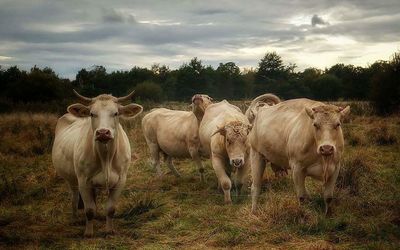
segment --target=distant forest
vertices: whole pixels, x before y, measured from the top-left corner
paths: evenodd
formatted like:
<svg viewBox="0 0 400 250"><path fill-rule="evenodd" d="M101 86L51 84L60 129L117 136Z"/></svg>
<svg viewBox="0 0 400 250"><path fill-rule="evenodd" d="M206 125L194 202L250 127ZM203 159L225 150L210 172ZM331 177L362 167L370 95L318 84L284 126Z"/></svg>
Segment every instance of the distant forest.
<svg viewBox="0 0 400 250"><path fill-rule="evenodd" d="M65 106L73 101L72 88L86 96L95 96L101 93L111 93L117 96L125 95L131 90L136 89L135 102L189 101L191 96L196 93L206 93L216 99L251 99L263 93L273 93L284 99L303 97L325 101L350 100L363 100L370 101L375 104L377 111L381 114L388 114L399 111L400 97L400 52L395 53L389 61L378 61L366 67L359 67L351 65L337 64L324 70L313 68L308 68L301 72L296 71L296 64L285 64L280 56L276 52L267 53L260 61L256 69L242 70L233 62L222 63L216 68L205 65L198 58L194 58L189 62L182 65L177 69L171 69L165 65L155 64L149 68L134 67L127 71L115 71L108 74L104 66L94 66L88 69L81 69L76 75L75 80L64 79L59 77L52 69L47 67L42 69L35 66L29 71L20 70L17 65L7 68L0 66L0 112L10 112L15 110L61 112L65 112Z"/></svg>

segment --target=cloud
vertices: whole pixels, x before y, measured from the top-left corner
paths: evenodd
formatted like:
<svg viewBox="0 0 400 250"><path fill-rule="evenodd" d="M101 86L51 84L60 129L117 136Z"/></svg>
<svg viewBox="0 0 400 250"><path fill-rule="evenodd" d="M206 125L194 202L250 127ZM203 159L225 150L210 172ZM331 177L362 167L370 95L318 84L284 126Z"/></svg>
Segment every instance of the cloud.
<svg viewBox="0 0 400 250"><path fill-rule="evenodd" d="M124 22L131 23L136 23L135 17L133 15L124 13L121 11L120 11L113 9L106 9L108 10L104 10L103 20L107 23L126 23Z"/></svg>
<svg viewBox="0 0 400 250"><path fill-rule="evenodd" d="M135 65L148 67L153 63L161 63L176 68L196 55L206 64L217 66L219 62L234 61L240 66L255 67L262 56L269 51L276 51L283 57L284 61L296 63L300 69L308 66L323 67L336 62L366 64L368 60L388 58L398 43L400 15L400 6L396 0L388 0L383 3L370 0L333 1L327 0L316 1L308 0L292 2L288 0L276 1L253 0L251 4L238 1L213 1L191 2L175 0L168 1L158 0L149 1L131 0L110 1L104 0L70 1L59 1L45 0L28 2L22 5L10 0L2 0L0 4L0 53L2 66L16 64L29 69L33 64L49 66L64 76L73 77L80 68L100 64L110 69L128 69ZM368 54L368 57L357 57L358 54Z"/></svg>
<svg viewBox="0 0 400 250"><path fill-rule="evenodd" d="M320 17L316 14L314 14L311 19L311 24L314 28L317 25L329 25L329 23L325 21Z"/></svg>

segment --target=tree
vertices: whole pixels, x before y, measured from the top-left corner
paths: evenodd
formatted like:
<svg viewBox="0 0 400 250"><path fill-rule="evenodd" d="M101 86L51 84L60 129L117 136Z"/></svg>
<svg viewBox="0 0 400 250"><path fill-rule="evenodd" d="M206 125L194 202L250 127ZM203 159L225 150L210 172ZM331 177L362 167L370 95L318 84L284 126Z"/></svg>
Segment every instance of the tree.
<svg viewBox="0 0 400 250"><path fill-rule="evenodd" d="M157 84L148 80L137 85L135 89L135 95L138 99L143 100L148 100L156 102L160 102L162 100L163 96L163 92L161 87Z"/></svg>
<svg viewBox="0 0 400 250"><path fill-rule="evenodd" d="M234 62L229 62L224 64L220 63L218 68L216 70L216 90L215 97L226 98L231 99L237 97L243 97L243 87L244 83L240 76L240 69Z"/></svg>
<svg viewBox="0 0 400 250"><path fill-rule="evenodd" d="M198 60L196 56L187 64L183 64L177 72L176 95L177 99L184 100L188 99L192 96L197 93L201 93L205 92L208 88L207 83L205 79L205 68L202 64L201 60Z"/></svg>
<svg viewBox="0 0 400 250"><path fill-rule="evenodd" d="M373 76L372 74L371 80L370 97L376 108L379 113L385 115L395 112L400 112L400 52L396 52L392 57L391 61L387 62L378 62L370 67L373 71Z"/></svg>
<svg viewBox="0 0 400 250"><path fill-rule="evenodd" d="M321 100L337 100L341 95L341 80L337 77L334 75L328 74L324 74L320 76L312 83L311 87L311 91L314 98L314 99Z"/></svg>

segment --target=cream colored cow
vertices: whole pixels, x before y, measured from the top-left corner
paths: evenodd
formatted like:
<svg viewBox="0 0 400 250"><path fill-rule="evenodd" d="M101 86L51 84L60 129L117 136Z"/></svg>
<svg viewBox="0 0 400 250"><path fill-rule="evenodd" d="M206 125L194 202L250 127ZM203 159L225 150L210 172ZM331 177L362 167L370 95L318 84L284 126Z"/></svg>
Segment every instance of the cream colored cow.
<svg viewBox="0 0 400 250"><path fill-rule="evenodd" d="M342 108L307 99L294 99L285 101L273 106L267 106L259 109L249 136L251 148L251 166L253 183L252 188L252 211L256 212L257 198L260 192L262 175L267 161L287 169L291 168L295 187L300 202L309 197L305 187L305 178L309 176L322 181L324 185L324 190L323 194L326 214L330 212L330 204L333 197L334 186L340 169L340 160L344 147L344 142L341 124L345 116L349 115L350 107Z"/></svg>
<svg viewBox="0 0 400 250"><path fill-rule="evenodd" d="M251 128L248 120L238 107L230 104L225 99L224 101L210 105L206 110L203 118L200 124L199 133L201 144L205 154L211 157L212 165L217 176L219 185L223 190L225 203L231 203L231 197L230 193L232 185L230 177L232 173L236 172L236 186L239 192L245 180L249 169L248 164L248 152L247 136Z"/></svg>
<svg viewBox="0 0 400 250"><path fill-rule="evenodd" d="M258 111L259 108L267 105L270 106L275 105L281 102L280 98L273 94L268 93L259 96L252 100L252 101L250 105L246 111L245 114L248 119L250 123L253 123L256 115L257 115Z"/></svg>
<svg viewBox="0 0 400 250"><path fill-rule="evenodd" d="M72 208L73 216L76 217L79 200L83 201L86 218L86 227L84 235L89 237L93 236L93 220L96 211L95 196L96 189L100 188L108 190L108 198L106 208L107 213L106 220L106 230L111 233L114 231L113 220L117 200L125 184L127 173L131 158L131 150L128 138L119 121L119 117L132 118L142 112L142 106L133 103L122 107L121 102L130 100L133 92L125 97L117 98L110 95L100 95L94 98L87 98L75 93L86 105L78 103L68 106L68 113L64 115L58 120L55 133L55 138L52 151L52 161L57 173L68 182L72 195Z"/></svg>
<svg viewBox="0 0 400 250"><path fill-rule="evenodd" d="M144 135L149 148L153 164L159 176L163 175L162 174L160 166L160 153L163 153L166 157L167 165L178 178L180 175L174 166L172 162L173 157L185 158L190 157L194 160L199 170L201 176L201 180L204 181L204 169L199 154L200 143L198 135L198 130L199 124L204 114L205 109L212 103L212 99L208 96L199 94L192 97L192 112L185 111L171 110L163 108L154 109L149 113L145 115L142 121L142 126Z"/></svg>
<svg viewBox="0 0 400 250"><path fill-rule="evenodd" d="M259 96L252 100L252 101L245 113L246 116L252 125L254 121L259 109L262 107L267 106L272 106L277 104L281 102L280 98L273 94L268 93ZM288 174L286 169L279 166L275 164L271 163L271 168L277 177L281 176L285 176Z"/></svg>

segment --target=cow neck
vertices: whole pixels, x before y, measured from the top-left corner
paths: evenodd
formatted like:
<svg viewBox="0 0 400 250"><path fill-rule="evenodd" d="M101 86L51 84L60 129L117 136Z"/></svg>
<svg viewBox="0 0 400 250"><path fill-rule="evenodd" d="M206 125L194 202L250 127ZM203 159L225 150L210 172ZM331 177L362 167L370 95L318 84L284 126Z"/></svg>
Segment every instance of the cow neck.
<svg viewBox="0 0 400 250"><path fill-rule="evenodd" d="M194 115L195 115L198 122L199 125L202 120L204 115L204 112L202 111L193 111Z"/></svg>
<svg viewBox="0 0 400 250"><path fill-rule="evenodd" d="M204 116L205 112L206 109L207 109L208 105L204 107L206 108L204 110L200 109L202 108L196 107L195 107L193 111L192 111L196 117L199 125L202 120Z"/></svg>
<svg viewBox="0 0 400 250"><path fill-rule="evenodd" d="M95 151L95 157L100 161L101 167L102 170L105 178L105 184L107 192L109 191L109 180L110 174L112 167L112 163L115 153L116 155L117 147L118 133L117 130L114 136L114 139L105 144L92 140L94 145L93 144Z"/></svg>

